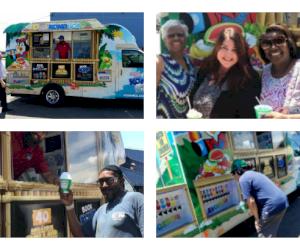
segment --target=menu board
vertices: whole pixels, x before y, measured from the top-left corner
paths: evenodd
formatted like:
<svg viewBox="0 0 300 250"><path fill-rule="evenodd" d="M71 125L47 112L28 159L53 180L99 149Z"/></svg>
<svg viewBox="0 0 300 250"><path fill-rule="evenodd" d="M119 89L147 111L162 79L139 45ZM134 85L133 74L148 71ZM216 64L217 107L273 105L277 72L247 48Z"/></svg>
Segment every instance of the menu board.
<svg viewBox="0 0 300 250"><path fill-rule="evenodd" d="M60 201L18 201L11 203L11 236L14 237L67 237L67 227L65 211L64 207Z"/></svg>
<svg viewBox="0 0 300 250"><path fill-rule="evenodd" d="M65 78L67 79L71 77L71 64L67 63L64 64L60 63L58 64L52 64L52 78Z"/></svg>
<svg viewBox="0 0 300 250"><path fill-rule="evenodd" d="M100 200L81 200L75 202L75 212L79 219L81 223L85 223L87 220L92 219L92 217L96 211L100 206Z"/></svg>
<svg viewBox="0 0 300 250"><path fill-rule="evenodd" d="M274 178L275 176L274 160L272 156L267 156L269 157L261 157L259 158L260 170L261 172L270 178Z"/></svg>
<svg viewBox="0 0 300 250"><path fill-rule="evenodd" d="M76 64L75 67L75 79L78 81L93 81L93 72L94 74L93 68L93 64Z"/></svg>
<svg viewBox="0 0 300 250"><path fill-rule="evenodd" d="M33 47L50 47L50 33L48 32L41 33L41 32L39 33L33 33L32 36L32 43Z"/></svg>
<svg viewBox="0 0 300 250"><path fill-rule="evenodd" d="M156 232L157 236L161 236L169 233L182 227L190 224L195 221L194 217L193 210L190 199L186 190L186 185L181 185L176 187L168 188L157 193L156 200L156 216L157 224Z"/></svg>
<svg viewBox="0 0 300 250"><path fill-rule="evenodd" d="M277 174L277 178L281 178L287 175L288 174L286 160L286 156L284 155L277 155L276 158Z"/></svg>
<svg viewBox="0 0 300 250"><path fill-rule="evenodd" d="M48 77L48 67L49 67L48 63L32 63L32 79L39 79L46 80Z"/></svg>
<svg viewBox="0 0 300 250"><path fill-rule="evenodd" d="M202 200L203 206L205 213L205 218L209 218L213 216L234 206L238 205L240 200L238 191L237 184L234 180L226 181L210 185L204 187L200 187L198 191Z"/></svg>
<svg viewBox="0 0 300 250"><path fill-rule="evenodd" d="M78 200L80 201L75 201L75 212L82 226L82 230L86 238L87 237L95 237L95 233L92 226L92 220L95 213L100 206L100 200Z"/></svg>

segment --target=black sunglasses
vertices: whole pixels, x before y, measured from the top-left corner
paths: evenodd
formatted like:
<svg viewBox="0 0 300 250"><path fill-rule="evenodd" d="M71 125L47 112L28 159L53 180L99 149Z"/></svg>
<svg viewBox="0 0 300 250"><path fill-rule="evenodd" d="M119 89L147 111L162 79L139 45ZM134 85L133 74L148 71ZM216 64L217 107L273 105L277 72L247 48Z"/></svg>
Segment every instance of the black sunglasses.
<svg viewBox="0 0 300 250"><path fill-rule="evenodd" d="M105 182L108 186L109 186L117 182L118 178L119 177L105 177L107 178L102 178L98 179L97 183L101 186L103 186Z"/></svg>
<svg viewBox="0 0 300 250"><path fill-rule="evenodd" d="M185 34L183 33L171 33L173 34L169 34L166 36L170 39L172 39L176 37L181 38L185 37Z"/></svg>
<svg viewBox="0 0 300 250"><path fill-rule="evenodd" d="M268 39L261 39L260 44L261 48L264 49L268 49L272 47L272 45L276 46L276 47L284 45L286 43L287 39L286 37L276 37L278 38Z"/></svg>

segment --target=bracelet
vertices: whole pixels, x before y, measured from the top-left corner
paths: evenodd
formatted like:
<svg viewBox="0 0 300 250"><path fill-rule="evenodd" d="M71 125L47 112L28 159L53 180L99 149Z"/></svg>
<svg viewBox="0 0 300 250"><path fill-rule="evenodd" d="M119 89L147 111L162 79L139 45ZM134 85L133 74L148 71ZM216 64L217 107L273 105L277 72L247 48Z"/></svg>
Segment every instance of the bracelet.
<svg viewBox="0 0 300 250"><path fill-rule="evenodd" d="M74 203L70 204L72 205L66 205L65 207L67 211L69 211L73 209L74 209Z"/></svg>

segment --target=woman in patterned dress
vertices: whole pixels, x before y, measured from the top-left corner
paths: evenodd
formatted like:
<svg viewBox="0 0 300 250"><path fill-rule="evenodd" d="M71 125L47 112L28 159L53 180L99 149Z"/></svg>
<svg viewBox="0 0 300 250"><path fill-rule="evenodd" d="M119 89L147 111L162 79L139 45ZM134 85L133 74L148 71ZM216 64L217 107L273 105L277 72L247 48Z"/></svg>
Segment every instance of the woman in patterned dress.
<svg viewBox="0 0 300 250"><path fill-rule="evenodd" d="M251 66L248 54L248 47L245 40L240 32L230 26L222 31L216 41L215 46L210 56L205 59L200 67L197 82L198 88L193 97L194 108L203 114L203 118L254 118L255 114L254 107L256 104L255 96L259 96L261 88L259 76Z"/></svg>
<svg viewBox="0 0 300 250"><path fill-rule="evenodd" d="M282 25L278 25L274 24L269 26L264 34L260 37L259 48L261 56L268 64L264 67L262 75L262 91L260 97L262 103L269 105L273 108L273 113L264 117L269 118L292 118L289 116L300 113L300 60L297 59L297 49L295 41L291 33L288 28Z"/></svg>
<svg viewBox="0 0 300 250"><path fill-rule="evenodd" d="M157 86L157 118L186 118L186 114L189 109L188 98L194 86L195 78L195 70L188 56L184 53L188 31L188 27L177 20L168 20L161 28L161 35L168 52L168 53L159 55L157 58L156 68Z"/></svg>

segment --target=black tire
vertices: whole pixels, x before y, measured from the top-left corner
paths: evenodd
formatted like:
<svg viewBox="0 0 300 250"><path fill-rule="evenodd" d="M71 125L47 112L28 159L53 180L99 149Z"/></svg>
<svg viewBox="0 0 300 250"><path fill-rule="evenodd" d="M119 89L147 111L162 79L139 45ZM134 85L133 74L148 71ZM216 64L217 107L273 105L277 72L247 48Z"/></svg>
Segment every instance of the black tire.
<svg viewBox="0 0 300 250"><path fill-rule="evenodd" d="M52 85L47 85L42 91L41 95L44 103L48 106L53 107L61 106L64 102L65 96L64 90L59 85L51 84Z"/></svg>

